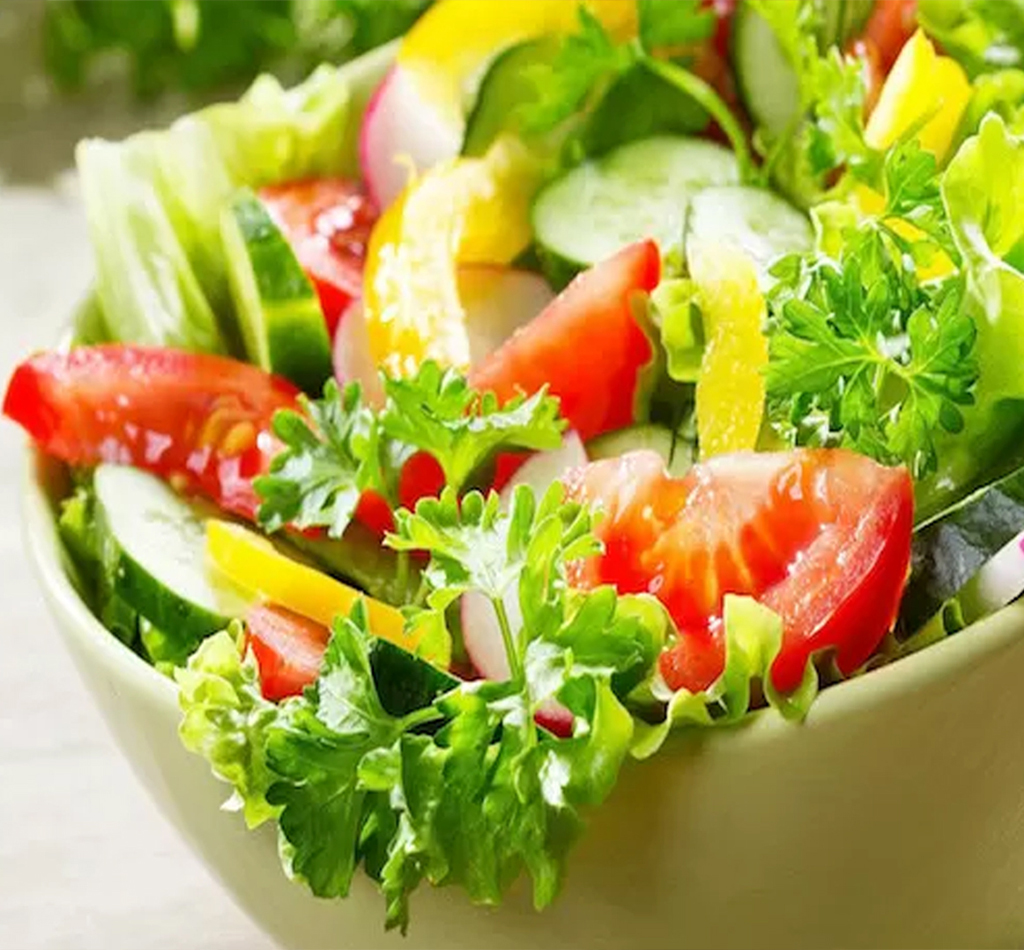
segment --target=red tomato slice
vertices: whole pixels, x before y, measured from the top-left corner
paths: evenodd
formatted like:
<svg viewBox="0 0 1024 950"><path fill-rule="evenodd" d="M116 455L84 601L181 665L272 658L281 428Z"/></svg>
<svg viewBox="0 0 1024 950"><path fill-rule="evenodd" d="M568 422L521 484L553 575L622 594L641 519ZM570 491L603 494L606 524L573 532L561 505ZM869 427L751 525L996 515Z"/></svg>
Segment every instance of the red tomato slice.
<svg viewBox="0 0 1024 950"><path fill-rule="evenodd" d="M283 608L271 605L257 605L248 612L246 625L249 643L257 661L262 694L267 700L278 701L299 694L316 679L330 634L326 627Z"/></svg>
<svg viewBox="0 0 1024 950"><path fill-rule="evenodd" d="M358 183L336 178L314 178L263 188L259 194L274 220L286 235L304 269L316 287L332 339L342 314L352 300L361 295L363 267L370 233L378 215L377 209Z"/></svg>
<svg viewBox="0 0 1024 950"><path fill-rule="evenodd" d="M111 344L37 355L21 364L10 380L2 412L22 426L44 451L74 465L94 465L104 461L128 464L151 471L183 489L204 494L226 510L253 519L258 502L250 481L266 469L278 445L269 432L274 411L296 405L297 389L291 383L249 364L218 356L151 347Z"/></svg>
<svg viewBox="0 0 1024 950"><path fill-rule="evenodd" d="M695 466L682 480L669 477L655 452L639 452L588 465L569 477L570 493L575 499L599 503L606 513L597 530L605 545L605 554L573 567L571 582L584 587L613 582L621 592L651 592L666 605L680 632L679 642L661 656L661 671L671 689L703 690L719 676L725 663L721 618L726 593L753 595L777 612L784 622L784 643L771 671L777 689L788 692L799 685L808 657L821 650L834 649L838 670L847 675L866 661L893 624L908 572L913 509L912 483L905 469L887 468L847 450L800 450L782 453L738 453Z"/></svg>
<svg viewBox="0 0 1024 950"><path fill-rule="evenodd" d="M584 440L634 422L634 403L641 387L643 372L653 357L652 344L635 319L632 311L633 299L639 292L650 292L657 285L661 266L655 242L642 240L578 276L549 306L470 372L470 383L480 391L494 391L502 402L521 392L531 395L547 384L551 393L561 398L561 413Z"/></svg>
<svg viewBox="0 0 1024 950"><path fill-rule="evenodd" d="M916 0L875 0L871 14L865 26L863 37L876 52L879 66L883 76L888 74L904 45L916 29Z"/></svg>

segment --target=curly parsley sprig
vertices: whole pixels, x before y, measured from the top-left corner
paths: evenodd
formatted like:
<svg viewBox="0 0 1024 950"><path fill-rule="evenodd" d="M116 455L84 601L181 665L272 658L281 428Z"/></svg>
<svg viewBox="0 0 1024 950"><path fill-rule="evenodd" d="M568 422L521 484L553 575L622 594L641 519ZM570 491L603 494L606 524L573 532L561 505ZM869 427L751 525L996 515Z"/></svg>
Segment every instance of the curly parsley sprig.
<svg viewBox="0 0 1024 950"><path fill-rule="evenodd" d="M326 384L322 400L301 399L300 411L282 409L273 418L273 433L285 446L272 462L269 473L253 482L262 502L257 513L261 525L272 532L289 523L300 529L324 527L332 538L340 536L352 520L363 491L374 490L393 507L398 507L401 470L415 452L428 452L440 465L446 485L461 493L477 473L502 450L540 450L558 447L565 423L558 414L559 402L542 390L530 397L516 397L501 405L492 393L477 393L458 372L427 362L409 379L384 378L385 406L378 412L364 402L358 383L341 388L332 380Z"/></svg>

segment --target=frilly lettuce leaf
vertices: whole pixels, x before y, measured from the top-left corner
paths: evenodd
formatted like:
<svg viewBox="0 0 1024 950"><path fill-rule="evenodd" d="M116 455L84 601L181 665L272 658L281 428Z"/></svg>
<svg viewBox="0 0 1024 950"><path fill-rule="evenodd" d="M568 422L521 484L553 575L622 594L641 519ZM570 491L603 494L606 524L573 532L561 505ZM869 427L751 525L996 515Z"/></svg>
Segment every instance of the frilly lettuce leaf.
<svg viewBox="0 0 1024 950"><path fill-rule="evenodd" d="M222 204L240 186L254 187L301 177L342 172L351 132L348 85L337 68L322 66L297 88L285 91L271 76L261 76L238 102L215 105L178 120L167 130L142 132L118 143L89 138L78 145L76 158L97 267L97 294L109 335L118 340L222 352L233 347L238 333L233 323L219 225Z"/></svg>
<svg viewBox="0 0 1024 950"><path fill-rule="evenodd" d="M964 306L977 327L975 354L980 371L974 394L975 404L963 410L963 432L942 436L937 445L940 462L937 474L918 488L918 517L927 517L964 492L1016 442L1024 421L1024 274L1008 261L1024 239L1024 140L1010 134L1002 118L992 114L983 121L977 135L964 142L943 174L941 188L956 246L962 256L968 285Z"/></svg>
<svg viewBox="0 0 1024 950"><path fill-rule="evenodd" d="M641 687L631 698L643 703L651 699L667 701L664 720L654 724L637 722L631 751L634 758L645 759L657 752L673 729L690 726L711 727L735 724L750 711L753 681L759 681L769 705L790 720L802 720L817 695L818 677L812 661L808 659L801 685L792 694L780 694L773 686L769 672L782 644L782 622L778 615L749 597L728 594L725 598L723 619L726 645L725 667L720 677L705 691L696 694L682 688L672 694L657 674L652 682Z"/></svg>
<svg viewBox="0 0 1024 950"><path fill-rule="evenodd" d="M241 626L210 636L198 647L185 668L177 668L174 675L179 687L179 703L184 715L178 731L184 746L208 760L215 775L233 786L235 791L225 807L241 811L248 826L253 828L276 816L280 809L268 803L266 795L274 777L266 762L266 734L279 717L279 708L262 698L255 661L249 654L243 657L240 647Z"/></svg>

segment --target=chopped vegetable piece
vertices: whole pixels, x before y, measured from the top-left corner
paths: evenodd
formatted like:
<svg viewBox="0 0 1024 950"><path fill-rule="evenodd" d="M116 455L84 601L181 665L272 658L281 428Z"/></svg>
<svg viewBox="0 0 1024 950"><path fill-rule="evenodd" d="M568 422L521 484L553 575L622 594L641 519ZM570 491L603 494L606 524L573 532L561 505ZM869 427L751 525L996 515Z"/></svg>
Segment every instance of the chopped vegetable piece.
<svg viewBox="0 0 1024 950"><path fill-rule="evenodd" d="M426 658L445 667L449 659L447 643L428 643L405 631L403 617L399 610L381 602L367 598L359 592L324 573L279 553L270 541L242 526L211 519L206 528L206 549L212 565L240 588L326 626L338 616L348 614L357 600L364 597L371 630L376 634L414 652L422 649Z"/></svg>
<svg viewBox="0 0 1024 950"><path fill-rule="evenodd" d="M764 412L765 389L764 372L768 362L768 343L763 331L766 315L765 301L758 287L758 272L749 257L734 246L722 243L701 244L693 241L688 247L687 260L703 318L705 346L696 388L696 416L701 458L755 448Z"/></svg>
<svg viewBox="0 0 1024 950"><path fill-rule="evenodd" d="M569 580L586 587L612 582L620 592L652 591L665 605L679 628L679 638L661 658L661 673L671 689L703 690L721 674L725 660L722 624L723 599L728 593L753 595L783 618L783 646L772 667L773 686L781 692L794 690L801 684L809 657L823 650L834 651L838 669L847 676L865 662L894 623L909 564L913 506L912 484L906 469L890 469L844 450L800 450L787 453L737 453L696 465L682 480L667 477L662 459L653 452L635 452L614 460L592 463L569 477L570 497L600 506L605 513L596 530L607 552L576 564Z"/></svg>
<svg viewBox="0 0 1024 950"><path fill-rule="evenodd" d="M325 626L286 609L268 604L258 604L249 610L245 618L248 641L258 666L261 692L264 698L275 702L299 694L316 679L329 637L329 631Z"/></svg>
<svg viewBox="0 0 1024 950"><path fill-rule="evenodd" d="M291 383L246 363L219 356L113 343L37 355L22 363L11 378L4 401L3 413L21 425L44 451L74 465L95 465L103 461L144 468L177 485L205 496L227 511L254 520L258 502L251 479L266 470L275 446L269 430L276 410L295 407L298 391Z"/></svg>
<svg viewBox="0 0 1024 950"><path fill-rule="evenodd" d="M371 231L377 217L377 209L357 184L341 178L310 178L262 188L258 194L277 224L286 235L297 257L316 288L329 334L332 338L344 311L353 300L361 296L364 263Z"/></svg>
<svg viewBox="0 0 1024 950"><path fill-rule="evenodd" d="M653 359L653 347L633 312L639 297L652 291L658 282L660 265L657 247L652 241L636 243L577 277L571 285L542 312L470 373L470 384L482 392L494 392L502 402L519 393L534 394L545 386L561 400L561 414L584 440L632 424L637 416L636 404L644 394L644 372ZM580 341L587 341L587 353L580 353Z"/></svg>

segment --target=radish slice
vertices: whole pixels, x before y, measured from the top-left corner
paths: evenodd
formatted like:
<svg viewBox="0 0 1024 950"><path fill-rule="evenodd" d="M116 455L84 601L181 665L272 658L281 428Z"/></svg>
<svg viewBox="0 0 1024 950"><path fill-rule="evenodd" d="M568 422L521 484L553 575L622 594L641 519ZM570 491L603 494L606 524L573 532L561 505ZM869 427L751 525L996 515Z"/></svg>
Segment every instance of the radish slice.
<svg viewBox="0 0 1024 950"><path fill-rule="evenodd" d="M478 265L461 268L458 273L459 292L465 309L471 356L475 364L495 350L519 328L543 310L555 296L545 280L532 272L499 266ZM371 356L363 306L355 300L344 312L335 334L334 345L334 373L340 385L355 381L361 384L365 398L373 406L382 406L384 396L376 366Z"/></svg>
<svg viewBox="0 0 1024 950"><path fill-rule="evenodd" d="M461 614L463 638L470 661L482 677L497 681L508 680L510 673L503 638L493 606L485 595L470 591L461 598ZM566 433L560 448L534 455L523 464L501 494L502 504L507 505L514 488L521 484L530 485L538 495L543 493L551 483L571 469L587 463L587 458L583 444L575 432ZM564 706L552 700L545 703L537 712L537 722L555 734L564 737L572 734L573 716ZM502 598L510 626L515 635L523 623L516 584Z"/></svg>
<svg viewBox="0 0 1024 950"><path fill-rule="evenodd" d="M341 386L357 381L361 386L364 397L369 405L378 408L383 406L384 394L376 366L370 353L369 341L362 301L355 300L344 311L335 334L333 352L333 362L335 378Z"/></svg>
<svg viewBox="0 0 1024 950"><path fill-rule="evenodd" d="M538 273L494 265L473 265L460 268L458 275L458 286L460 298L466 313L467 331L469 338L471 363L475 365L500 347L515 331L538 315L556 297L548 284Z"/></svg>
<svg viewBox="0 0 1024 950"><path fill-rule="evenodd" d="M539 498L546 491L550 484L563 476L570 470L585 465L588 459L584 445L575 430L568 430L563 437L563 443L559 448L534 454L521 465L500 494L502 504L507 508L514 490L520 484L528 484Z"/></svg>
<svg viewBox="0 0 1024 950"><path fill-rule="evenodd" d="M360 130L359 151L361 173L371 198L381 210L390 205L407 184L411 170L422 172L443 160L457 156L461 146L461 130L445 120L438 110L422 97L409 73L396 65L388 72L368 103Z"/></svg>

